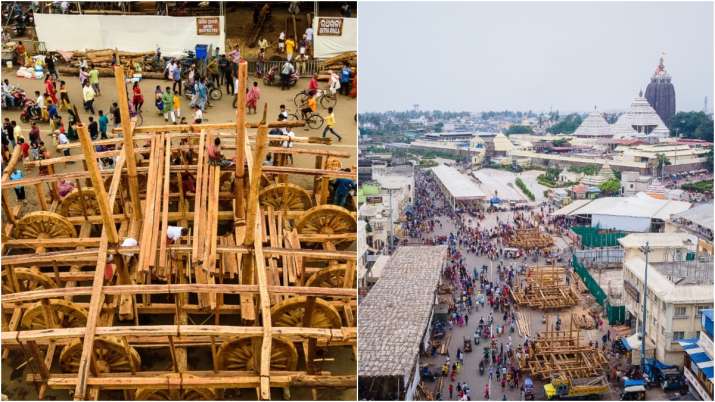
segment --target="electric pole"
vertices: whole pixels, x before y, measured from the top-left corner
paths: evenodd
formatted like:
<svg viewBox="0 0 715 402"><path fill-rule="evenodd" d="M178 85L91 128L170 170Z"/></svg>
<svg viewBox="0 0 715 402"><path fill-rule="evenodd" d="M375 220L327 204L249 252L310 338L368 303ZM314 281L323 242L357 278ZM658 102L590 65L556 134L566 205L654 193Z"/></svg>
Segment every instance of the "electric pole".
<svg viewBox="0 0 715 402"><path fill-rule="evenodd" d="M648 256L651 249L647 240L644 247L640 247L640 251L645 255L644 281L643 302L642 326L641 345L641 370L644 371L645 369L645 365L646 336L647 332L646 328L647 324L647 309L648 287Z"/></svg>

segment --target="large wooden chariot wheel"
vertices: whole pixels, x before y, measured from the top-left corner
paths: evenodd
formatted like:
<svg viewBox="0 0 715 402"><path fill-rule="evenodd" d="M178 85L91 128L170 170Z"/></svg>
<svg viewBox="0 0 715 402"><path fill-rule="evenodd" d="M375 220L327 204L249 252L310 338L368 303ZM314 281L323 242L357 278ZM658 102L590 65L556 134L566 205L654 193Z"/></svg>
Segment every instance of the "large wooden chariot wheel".
<svg viewBox="0 0 715 402"><path fill-rule="evenodd" d="M346 273L347 269L343 266L328 268L319 271L311 276L306 283L306 286L311 287L321 287L340 288L344 287ZM349 287L353 287L356 277L352 281L349 285Z"/></svg>
<svg viewBox="0 0 715 402"><path fill-rule="evenodd" d="M342 207L334 205L324 204L312 208L304 213L295 226L300 234L356 234L357 224L355 217L346 209ZM346 247L353 241L349 239L339 239L332 242L336 247L341 246Z"/></svg>
<svg viewBox="0 0 715 402"><path fill-rule="evenodd" d="M81 190L75 189L62 200L57 208L56 212L63 216L68 217L84 216L86 211L86 215L91 216L101 214L95 191L92 187L88 187ZM115 204L115 213L118 213L118 204Z"/></svg>
<svg viewBox="0 0 715 402"><path fill-rule="evenodd" d="M271 206L277 210L293 210L304 211L312 207L312 202L310 194L300 186L290 183L276 183L268 186L262 190L259 196L259 201L262 206Z"/></svg>
<svg viewBox="0 0 715 402"><path fill-rule="evenodd" d="M320 298L316 298L312 310L310 323L304 326L304 318L307 301L307 297L301 296L287 299L275 305L271 309L271 315L272 325L278 327L301 327L324 328L342 328L342 323L340 315L332 305L326 301Z"/></svg>
<svg viewBox="0 0 715 402"><path fill-rule="evenodd" d="M202 388L174 389L170 390L166 389L153 389L139 388L136 393L134 400L206 400L216 400L216 396L215 392L207 388Z"/></svg>
<svg viewBox="0 0 715 402"><path fill-rule="evenodd" d="M218 362L220 370L253 371L260 371L262 336L251 336L245 335L231 338L223 343L218 352ZM272 336L272 342L270 366L271 370L284 371L293 371L296 369L298 360L298 353L292 342L288 339L277 336Z"/></svg>
<svg viewBox="0 0 715 402"><path fill-rule="evenodd" d="M132 365L131 361L133 361L135 369L139 368L141 364L141 359L139 353L132 347L128 348L129 354L125 349L122 343L118 338L112 337L95 338L93 350L95 362L97 369L100 373L117 372L127 372L132 370ZM82 355L83 343L81 339L77 339L65 347L60 356L60 362L62 370L67 373L74 373L78 372L81 355Z"/></svg>
<svg viewBox="0 0 715 402"><path fill-rule="evenodd" d="M34 330L54 328L65 328L82 327L86 326L87 316L86 310L69 301L62 299L50 299L46 307L40 302L35 303L25 311L21 323L22 329Z"/></svg>
<svg viewBox="0 0 715 402"><path fill-rule="evenodd" d="M75 228L69 220L63 216L54 212L44 211L36 211L27 214L18 221L15 228L15 237L21 239L29 239L58 238L63 237L72 238L77 236Z"/></svg>
<svg viewBox="0 0 715 402"><path fill-rule="evenodd" d="M55 288L58 287L54 280L50 279L49 277L35 269L21 267L21 268L13 268L13 274L20 289L15 289L15 286L10 279L9 268L4 269L2 272L2 293L7 294L16 292Z"/></svg>

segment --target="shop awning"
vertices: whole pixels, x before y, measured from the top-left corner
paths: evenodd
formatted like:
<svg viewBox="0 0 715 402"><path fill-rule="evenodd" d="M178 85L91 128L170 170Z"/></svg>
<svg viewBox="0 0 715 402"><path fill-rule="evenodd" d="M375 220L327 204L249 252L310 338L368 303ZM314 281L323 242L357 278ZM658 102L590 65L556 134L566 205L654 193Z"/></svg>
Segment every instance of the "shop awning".
<svg viewBox="0 0 715 402"><path fill-rule="evenodd" d="M689 339L682 339L677 341L683 348L686 353L690 356L690 360L697 366L710 381L715 383L713 361L712 357L707 354L703 348L698 345L698 338L693 338Z"/></svg>

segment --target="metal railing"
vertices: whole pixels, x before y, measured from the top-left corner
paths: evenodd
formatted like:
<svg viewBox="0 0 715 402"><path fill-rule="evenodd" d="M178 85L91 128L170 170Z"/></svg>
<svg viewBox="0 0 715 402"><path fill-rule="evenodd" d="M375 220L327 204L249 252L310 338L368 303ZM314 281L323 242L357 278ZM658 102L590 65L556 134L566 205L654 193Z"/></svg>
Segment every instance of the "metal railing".
<svg viewBox="0 0 715 402"><path fill-rule="evenodd" d="M299 74L300 77L311 77L315 73L320 72L322 67L322 62L316 59L312 59L304 62L304 68L301 70L299 67L300 63L293 61L294 66ZM263 63L264 73L268 71L273 67L276 67L279 72L285 61L266 61ZM249 74L255 74L257 61L248 61L248 70Z"/></svg>

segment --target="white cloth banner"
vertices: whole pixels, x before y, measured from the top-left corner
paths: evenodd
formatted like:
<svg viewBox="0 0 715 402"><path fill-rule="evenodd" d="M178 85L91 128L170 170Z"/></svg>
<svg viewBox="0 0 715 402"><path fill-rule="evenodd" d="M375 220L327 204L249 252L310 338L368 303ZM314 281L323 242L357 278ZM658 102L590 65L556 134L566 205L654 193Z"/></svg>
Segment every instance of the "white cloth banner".
<svg viewBox="0 0 715 402"><path fill-rule="evenodd" d="M164 56L178 56L187 50L194 50L197 44L213 45L214 49L218 46L223 54L225 42L224 25L225 21L224 17L219 17L219 35L197 35L197 17L139 16L45 14L35 14L35 24L38 40L44 42L49 51L74 51L106 49L117 49L121 51L140 52L155 51L158 46Z"/></svg>
<svg viewBox="0 0 715 402"><path fill-rule="evenodd" d="M314 39L314 57L319 59L332 57L340 54L344 52L357 51L357 28L358 30L357 18L342 18L342 35L319 35L319 29L318 25L320 17L314 17L313 21Z"/></svg>

